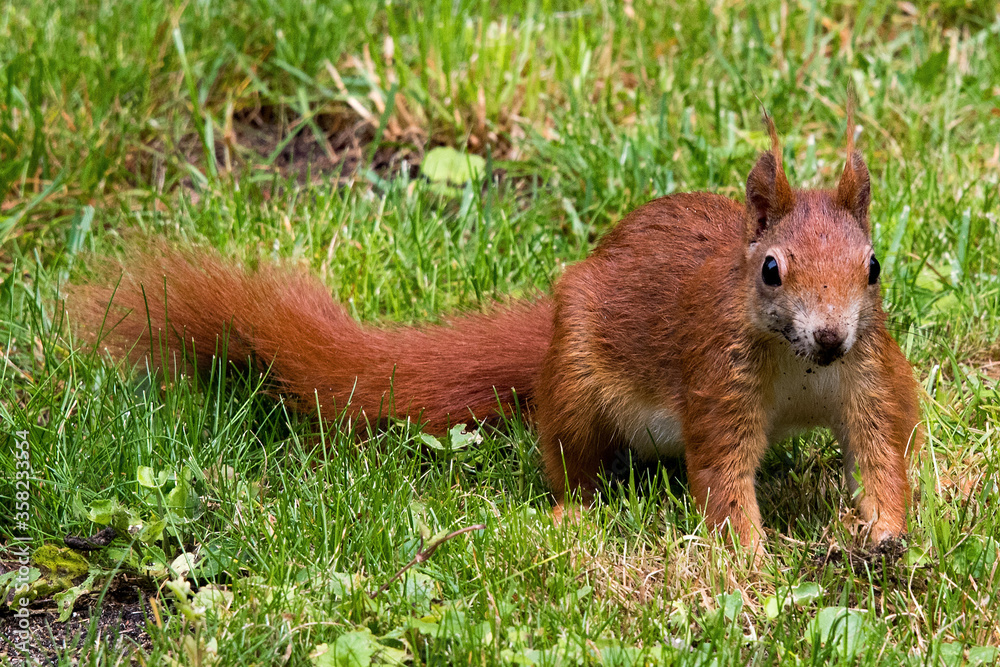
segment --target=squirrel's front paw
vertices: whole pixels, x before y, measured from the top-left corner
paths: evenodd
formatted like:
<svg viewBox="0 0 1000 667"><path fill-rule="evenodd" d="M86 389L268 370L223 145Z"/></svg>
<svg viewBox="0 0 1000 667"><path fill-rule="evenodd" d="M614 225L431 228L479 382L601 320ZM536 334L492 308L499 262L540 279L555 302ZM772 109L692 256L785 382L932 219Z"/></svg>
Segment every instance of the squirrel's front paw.
<svg viewBox="0 0 1000 667"><path fill-rule="evenodd" d="M880 544L884 542L897 540L902 536L905 531L905 521L900 518L888 516L876 516L874 520L870 522L868 529L865 532L866 541L876 544Z"/></svg>

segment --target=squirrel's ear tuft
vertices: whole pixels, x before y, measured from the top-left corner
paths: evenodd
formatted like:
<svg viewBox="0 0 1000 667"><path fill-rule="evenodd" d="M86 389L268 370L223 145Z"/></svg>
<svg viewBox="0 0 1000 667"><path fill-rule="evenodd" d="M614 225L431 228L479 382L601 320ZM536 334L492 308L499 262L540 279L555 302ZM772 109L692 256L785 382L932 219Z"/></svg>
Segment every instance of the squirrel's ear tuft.
<svg viewBox="0 0 1000 667"><path fill-rule="evenodd" d="M856 219L866 233L870 233L868 212L871 196L870 174L860 152L855 150L855 133L857 128L854 119L854 113L856 102L853 86L848 90L847 111L847 132L846 136L847 150L847 160L837 190L835 200L836 205L846 210Z"/></svg>
<svg viewBox="0 0 1000 667"><path fill-rule="evenodd" d="M858 222L866 233L869 233L869 218L868 214L871 197L871 188L869 171L859 151L850 151L847 161L837 189L835 203L840 207L848 211Z"/></svg>
<svg viewBox="0 0 1000 667"><path fill-rule="evenodd" d="M746 201L748 212L748 237L752 243L774 222L791 211L794 204L793 194L782 166L780 145L773 122L769 116L765 114L765 119L772 141L772 149L761 156L748 176L746 191Z"/></svg>

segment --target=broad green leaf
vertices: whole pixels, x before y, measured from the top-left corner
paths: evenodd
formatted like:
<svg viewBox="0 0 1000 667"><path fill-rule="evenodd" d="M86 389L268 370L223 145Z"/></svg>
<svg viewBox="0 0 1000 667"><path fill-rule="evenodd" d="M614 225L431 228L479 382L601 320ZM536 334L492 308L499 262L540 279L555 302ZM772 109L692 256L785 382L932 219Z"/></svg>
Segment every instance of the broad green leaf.
<svg viewBox="0 0 1000 667"><path fill-rule="evenodd" d="M998 655L998 650L991 646L970 646L966 648L964 644L957 642L942 642L937 647L936 655L938 662L946 667L977 667L981 665L995 665Z"/></svg>
<svg viewBox="0 0 1000 667"><path fill-rule="evenodd" d="M421 618L408 618L406 628L436 638L439 636L440 626L438 622L439 617L433 615L429 615Z"/></svg>
<svg viewBox="0 0 1000 667"><path fill-rule="evenodd" d="M438 438L426 433L420 433L417 437L418 440L432 449L439 451L443 451L447 449Z"/></svg>
<svg viewBox="0 0 1000 667"><path fill-rule="evenodd" d="M337 599L343 600L352 595L354 590L363 588L361 574L355 573L329 572L330 580L330 588Z"/></svg>
<svg viewBox="0 0 1000 667"><path fill-rule="evenodd" d="M145 488L152 489L161 488L164 482L162 479L158 480L155 472L152 467L144 466L139 466L137 469L137 480L140 486Z"/></svg>
<svg viewBox="0 0 1000 667"><path fill-rule="evenodd" d="M955 291L950 290L939 298L935 299L931 307L931 312L945 314L950 313L962 305Z"/></svg>
<svg viewBox="0 0 1000 667"><path fill-rule="evenodd" d="M196 561L196 557L194 553L184 552L175 558L170 565L170 570L180 577L184 577L195 567Z"/></svg>
<svg viewBox="0 0 1000 667"><path fill-rule="evenodd" d="M107 500L98 500L91 503L86 517L91 521L100 525L107 525L111 522L113 513L118 509L118 503L114 498Z"/></svg>
<svg viewBox="0 0 1000 667"><path fill-rule="evenodd" d="M991 537L970 536L954 552L950 561L950 565L961 578L979 579L992 570L997 560L1000 542Z"/></svg>
<svg viewBox="0 0 1000 667"><path fill-rule="evenodd" d="M937 658L944 667L961 667L964 663L964 651L961 643L943 642L937 648Z"/></svg>
<svg viewBox="0 0 1000 667"><path fill-rule="evenodd" d="M485 169L485 160L480 156L462 153L450 147L441 146L430 150L425 156L421 166L421 173L433 183L460 185L472 180L479 178Z"/></svg>
<svg viewBox="0 0 1000 667"><path fill-rule="evenodd" d="M37 568L33 567L29 567L27 576L19 580L19 568L15 568L0 576L0 600L8 601L8 606L13 609L19 607L20 593L28 590L41 576L41 571ZM15 591L15 594L8 600L11 591ZM16 589L15 586L21 586Z"/></svg>
<svg viewBox="0 0 1000 667"><path fill-rule="evenodd" d="M161 519L144 524L142 528L137 535L137 540L144 544L150 544L158 542L162 540L163 532L167 524L167 519Z"/></svg>
<svg viewBox="0 0 1000 667"><path fill-rule="evenodd" d="M108 500L98 500L91 503L87 516L89 520L100 525L112 525L121 536L127 534L130 526L136 524L140 520L126 507L122 506L113 498Z"/></svg>
<svg viewBox="0 0 1000 667"><path fill-rule="evenodd" d="M374 658L374 664L392 667L398 667L406 664L411 657L406 651L398 648L388 646L380 643Z"/></svg>
<svg viewBox="0 0 1000 667"><path fill-rule="evenodd" d="M822 590L818 583L812 582L805 582L794 586L790 589L791 597L794 604L799 605L804 605L817 600L822 597Z"/></svg>
<svg viewBox="0 0 1000 667"><path fill-rule="evenodd" d="M166 504L168 508L176 512L182 516L186 516L186 512L188 503L188 495L192 491L184 479L178 479L172 490L166 495Z"/></svg>
<svg viewBox="0 0 1000 667"><path fill-rule="evenodd" d="M458 424L450 429L449 434L449 439L450 447L453 451L464 449L470 445L477 444L482 441L482 437L476 429L470 432L465 432L466 424Z"/></svg>
<svg viewBox="0 0 1000 667"><path fill-rule="evenodd" d="M501 659L504 664L509 664L527 666L532 667L541 663L545 656L541 651L535 649L523 648L516 652L509 649L504 649L501 653Z"/></svg>
<svg viewBox="0 0 1000 667"><path fill-rule="evenodd" d="M14 584L14 581L19 573L17 568L14 568L5 573L0 574L0 594L3 594L0 598L5 600Z"/></svg>
<svg viewBox="0 0 1000 667"><path fill-rule="evenodd" d="M765 613L768 619L774 619L778 617L781 611L789 606L791 602L789 598L785 596L780 603L777 595L767 596L764 605Z"/></svg>
<svg viewBox="0 0 1000 667"><path fill-rule="evenodd" d="M59 611L58 622L62 623L68 621L72 613L76 600L80 597L90 592L97 574L96 572L92 572L85 581L79 585L67 589L53 595L53 599L57 604Z"/></svg>
<svg viewBox="0 0 1000 667"><path fill-rule="evenodd" d="M774 595L768 597L765 601L764 606L766 616L771 619L777 618L782 610L786 609L792 605L803 606L822 598L822 590L819 585L813 582L806 582L795 586L779 588Z"/></svg>
<svg viewBox="0 0 1000 667"><path fill-rule="evenodd" d="M716 597L720 609L728 620L732 622L737 618L742 609L743 603L742 595L737 592L727 594L721 594Z"/></svg>
<svg viewBox="0 0 1000 667"><path fill-rule="evenodd" d="M417 610L425 610L429 608L432 601L440 596L439 584L437 580L412 568L404 577L404 594L408 602Z"/></svg>
<svg viewBox="0 0 1000 667"><path fill-rule="evenodd" d="M311 654L312 663L317 667L366 667L371 664L376 651L380 648L374 636L368 628L342 634L332 645L322 644L317 646Z"/></svg>
<svg viewBox="0 0 1000 667"><path fill-rule="evenodd" d="M981 665L992 665L996 663L998 656L998 648L991 646L973 646L968 648L968 663L971 667Z"/></svg>
<svg viewBox="0 0 1000 667"><path fill-rule="evenodd" d="M806 640L812 643L818 642L825 646L832 646L838 655L845 659L851 659L856 655L863 642L868 631L868 626L864 616L860 611L839 607L824 607L818 611L817 615L807 624Z"/></svg>

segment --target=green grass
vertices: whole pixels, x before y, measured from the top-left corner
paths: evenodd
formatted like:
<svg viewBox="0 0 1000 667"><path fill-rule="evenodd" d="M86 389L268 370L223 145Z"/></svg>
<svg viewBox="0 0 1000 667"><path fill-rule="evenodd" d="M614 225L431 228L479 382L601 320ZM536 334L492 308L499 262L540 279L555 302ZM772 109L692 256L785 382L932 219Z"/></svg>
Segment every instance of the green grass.
<svg viewBox="0 0 1000 667"><path fill-rule="evenodd" d="M110 501L146 525L168 518L164 539L122 540L86 557L95 577L78 610L97 600L108 581L149 580L142 595L159 600L147 623L151 645L141 650L104 641L83 651L59 650L57 663L118 664L132 654L146 664L310 664L329 664L350 645L377 661L443 664L644 664L829 663L952 665L995 662L1000 639L998 480L1000 281L1000 19L992 2L920 2L911 16L893 2L597 4L451 2L443 3L95 3L7 3L0 12L0 262L8 273L0 288L0 416L0 558L11 562L16 536L29 534L33 548L96 532ZM117 256L135 231L205 246L247 261L289 260L317 273L359 320L416 323L502 299L542 293L623 214L654 196L688 190L712 190L739 198L756 153L766 147L757 97L777 120L791 182L810 187L833 185L842 167L847 85L857 90L860 143L874 178L872 217L893 329L921 379L927 443L912 468L920 499L911 513L907 554L894 566L858 558L839 450L826 433L788 442L768 454L757 483L772 557L754 568L707 532L673 466L628 466L579 525L552 526L533 432L517 419L503 435L480 430L482 442L437 450L404 423L356 439L292 414L259 393L259 378L226 375L156 384L80 350L54 306L61 283L88 273L90 253ZM500 176L444 191L413 166L439 143L479 153ZM29 530L16 526L16 431L26 430L32 467ZM368 597L441 533L481 523L486 528L449 540L375 599ZM171 578L161 565L197 549L201 571ZM813 641L842 607L850 610L833 631L841 642ZM199 599L168 591L190 581ZM233 597L210 601L211 582ZM823 562L832 546L849 555Z"/></svg>

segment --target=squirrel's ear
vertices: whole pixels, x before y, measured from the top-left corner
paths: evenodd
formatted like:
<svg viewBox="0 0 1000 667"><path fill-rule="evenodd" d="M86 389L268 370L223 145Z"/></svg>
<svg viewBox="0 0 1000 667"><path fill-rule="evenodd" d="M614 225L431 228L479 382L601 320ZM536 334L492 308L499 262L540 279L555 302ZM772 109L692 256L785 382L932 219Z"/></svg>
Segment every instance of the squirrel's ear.
<svg viewBox="0 0 1000 667"><path fill-rule="evenodd" d="M748 176L746 191L746 203L748 212L747 237L752 244L768 227L791 210L794 204L793 194L782 166L782 154L779 139L772 119L765 111L764 118L772 143L771 150L761 156Z"/></svg>
<svg viewBox="0 0 1000 667"><path fill-rule="evenodd" d="M772 150L762 155L748 176L746 190L746 203L748 211L748 237L752 243L772 224L791 210L794 203L792 191L781 165L780 148L777 152Z"/></svg>
<svg viewBox="0 0 1000 667"><path fill-rule="evenodd" d="M865 231L869 233L869 222L868 213L871 196L870 174L859 151L851 151L848 155L848 159L838 185L835 202L838 206L847 210L859 223Z"/></svg>

